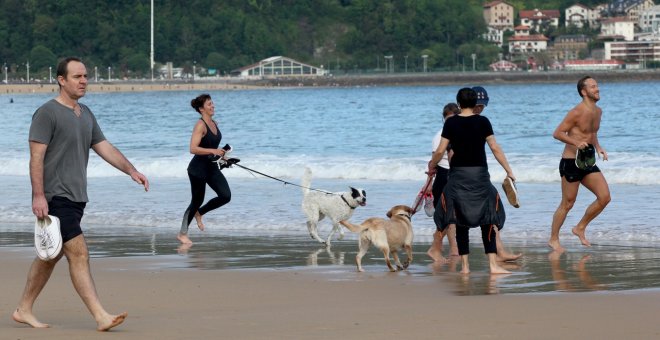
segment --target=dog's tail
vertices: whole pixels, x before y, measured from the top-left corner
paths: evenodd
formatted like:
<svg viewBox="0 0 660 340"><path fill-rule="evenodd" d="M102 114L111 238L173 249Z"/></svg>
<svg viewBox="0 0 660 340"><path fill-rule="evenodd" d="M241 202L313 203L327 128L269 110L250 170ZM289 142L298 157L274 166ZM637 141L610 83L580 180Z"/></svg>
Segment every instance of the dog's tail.
<svg viewBox="0 0 660 340"><path fill-rule="evenodd" d="M346 220L338 222L341 224L352 232L357 233L359 233L364 230L368 228L362 225L356 225L351 223L347 220Z"/></svg>
<svg viewBox="0 0 660 340"><path fill-rule="evenodd" d="M311 180L312 174L311 170L309 167L305 167L304 173L301 182L301 184L303 195L307 195L308 194L310 190L309 189L311 184Z"/></svg>

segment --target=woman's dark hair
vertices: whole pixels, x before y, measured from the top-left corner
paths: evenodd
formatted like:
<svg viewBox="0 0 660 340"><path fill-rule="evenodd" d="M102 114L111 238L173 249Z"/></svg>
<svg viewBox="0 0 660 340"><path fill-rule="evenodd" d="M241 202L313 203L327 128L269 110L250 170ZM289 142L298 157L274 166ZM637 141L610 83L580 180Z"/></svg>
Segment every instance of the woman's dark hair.
<svg viewBox="0 0 660 340"><path fill-rule="evenodd" d="M460 114L460 109L457 104L453 103L449 103L445 105L443 109L443 118L445 118L450 115Z"/></svg>
<svg viewBox="0 0 660 340"><path fill-rule="evenodd" d="M459 90L456 97L456 101L461 108L473 108L476 106L477 98L477 92L472 89L467 87Z"/></svg>
<svg viewBox="0 0 660 340"><path fill-rule="evenodd" d="M202 94L191 100L191 105L197 112L201 114L200 109L203 106L206 101L211 99L211 96L208 94Z"/></svg>
<svg viewBox="0 0 660 340"><path fill-rule="evenodd" d="M586 84L585 84L588 79L592 79L592 77L588 76L588 75L583 77L578 81L577 86L577 90L580 97L583 97L581 90L585 88Z"/></svg>

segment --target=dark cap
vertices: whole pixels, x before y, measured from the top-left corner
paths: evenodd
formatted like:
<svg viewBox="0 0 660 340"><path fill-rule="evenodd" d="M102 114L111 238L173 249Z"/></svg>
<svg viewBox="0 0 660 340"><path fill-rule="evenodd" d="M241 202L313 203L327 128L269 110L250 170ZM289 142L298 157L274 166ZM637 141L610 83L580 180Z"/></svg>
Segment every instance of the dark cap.
<svg viewBox="0 0 660 340"><path fill-rule="evenodd" d="M477 93L477 105L482 105L487 106L489 101L489 98L487 92L483 87L479 86L472 87L472 89L473 90Z"/></svg>

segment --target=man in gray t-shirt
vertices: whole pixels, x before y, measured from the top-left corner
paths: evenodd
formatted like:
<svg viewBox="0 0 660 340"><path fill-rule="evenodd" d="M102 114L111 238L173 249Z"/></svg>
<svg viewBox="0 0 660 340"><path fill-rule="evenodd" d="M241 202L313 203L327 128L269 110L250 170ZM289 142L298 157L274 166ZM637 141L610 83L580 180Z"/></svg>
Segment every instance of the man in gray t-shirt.
<svg viewBox="0 0 660 340"><path fill-rule="evenodd" d="M44 178L44 190L47 201L51 201L54 196L64 197L74 202L89 202L86 190L87 184L87 167L89 156L89 149L95 145L106 140L93 114L86 105L80 104L80 116L76 115L70 108L60 103L56 99L52 99L39 108L33 116L29 137L29 141L47 145L47 151L45 155L43 172Z"/></svg>
<svg viewBox="0 0 660 340"><path fill-rule="evenodd" d="M54 260L42 260L37 257L30 268L26 285L18 306L12 315L13 320L38 328L50 327L39 321L32 312L34 303L50 277L57 263L63 255L68 259L71 278L75 288L97 323L97 330L106 331L122 323L127 316L126 312L114 315L105 311L99 300L89 266L89 252L80 225L87 200L87 166L90 148L108 163L128 175L146 190L150 187L147 178L135 169L122 153L106 140L91 110L85 105L78 103L79 99L85 95L87 86L87 71L81 59L70 57L61 61L57 67L57 79L60 90L57 97L42 106L34 113L29 135L30 155L30 174L32 189L32 207L34 215L39 219L43 219L50 214L59 218L63 244L62 251Z"/></svg>

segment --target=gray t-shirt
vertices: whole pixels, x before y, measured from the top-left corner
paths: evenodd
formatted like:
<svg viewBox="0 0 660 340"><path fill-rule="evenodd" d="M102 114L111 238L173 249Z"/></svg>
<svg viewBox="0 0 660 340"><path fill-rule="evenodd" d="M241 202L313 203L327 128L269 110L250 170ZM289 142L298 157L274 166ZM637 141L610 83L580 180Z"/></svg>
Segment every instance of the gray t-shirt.
<svg viewBox="0 0 660 340"><path fill-rule="evenodd" d="M82 110L79 118L72 109L65 106L53 99L41 106L33 115L29 135L29 140L47 145L44 162L44 190L47 201L51 200L53 196L61 196L75 202L87 202L87 167L89 156L89 150L93 145L106 140L92 112L86 105L79 104Z"/></svg>

